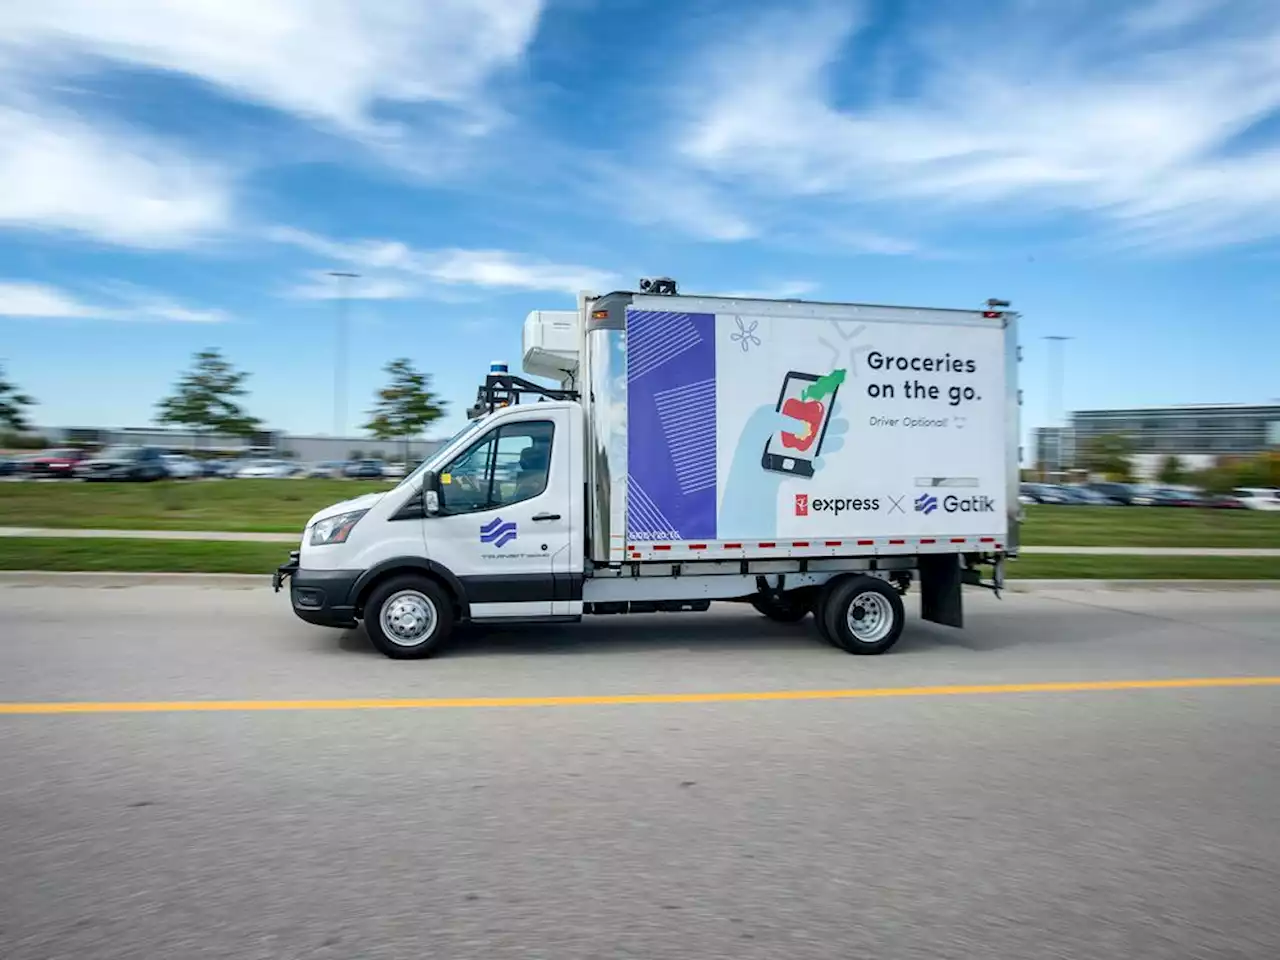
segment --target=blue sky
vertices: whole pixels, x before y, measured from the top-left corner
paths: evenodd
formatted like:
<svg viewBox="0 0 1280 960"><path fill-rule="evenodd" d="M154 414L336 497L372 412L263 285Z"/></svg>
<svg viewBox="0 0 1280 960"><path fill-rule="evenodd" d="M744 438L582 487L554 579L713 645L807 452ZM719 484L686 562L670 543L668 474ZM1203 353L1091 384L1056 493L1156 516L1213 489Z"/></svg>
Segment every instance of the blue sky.
<svg viewBox="0 0 1280 960"><path fill-rule="evenodd" d="M347 427L361 423L388 359L404 355L434 375L455 423L492 358L518 364L521 320L531 308L569 308L578 289L630 288L641 275L674 275L685 291L960 307L1003 296L1024 313L1026 426L1049 418L1045 334L1067 334L1065 408L1200 402L1263 402L1280 396L1280 12L1273 0L764 3L615 0L183 0L44 0L0 6L0 363L40 404L33 416L45 425L143 425L193 351L214 345L252 375L249 410L275 428L320 433L332 430L336 287L327 270L353 270Z"/></svg>

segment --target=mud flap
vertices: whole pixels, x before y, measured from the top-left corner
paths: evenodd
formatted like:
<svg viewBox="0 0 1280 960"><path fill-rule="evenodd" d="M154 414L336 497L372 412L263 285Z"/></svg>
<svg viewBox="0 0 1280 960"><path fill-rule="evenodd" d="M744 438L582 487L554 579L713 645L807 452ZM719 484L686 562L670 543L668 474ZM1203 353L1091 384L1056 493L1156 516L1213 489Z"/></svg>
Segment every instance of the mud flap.
<svg viewBox="0 0 1280 960"><path fill-rule="evenodd" d="M954 555L926 555L919 556L920 593L921 597L921 615L924 620L958 628L963 627L962 580L959 557Z"/></svg>

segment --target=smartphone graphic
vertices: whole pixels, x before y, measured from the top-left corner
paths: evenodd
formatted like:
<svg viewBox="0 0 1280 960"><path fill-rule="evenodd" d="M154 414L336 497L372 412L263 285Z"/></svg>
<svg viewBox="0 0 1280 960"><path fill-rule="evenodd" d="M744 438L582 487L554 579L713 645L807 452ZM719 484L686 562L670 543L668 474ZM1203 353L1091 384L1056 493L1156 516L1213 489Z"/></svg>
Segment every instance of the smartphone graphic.
<svg viewBox="0 0 1280 960"><path fill-rule="evenodd" d="M766 470L811 478L814 472L813 462L820 453L840 383L844 380L844 370L839 370L822 377L813 374L791 371L786 374L775 409L784 420L766 442L761 466Z"/></svg>

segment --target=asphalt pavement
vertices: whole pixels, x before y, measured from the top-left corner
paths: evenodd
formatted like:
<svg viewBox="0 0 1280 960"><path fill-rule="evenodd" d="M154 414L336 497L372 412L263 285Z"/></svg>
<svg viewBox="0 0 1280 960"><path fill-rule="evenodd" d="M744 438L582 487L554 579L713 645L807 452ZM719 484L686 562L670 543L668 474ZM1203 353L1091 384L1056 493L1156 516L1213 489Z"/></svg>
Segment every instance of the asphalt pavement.
<svg viewBox="0 0 1280 960"><path fill-rule="evenodd" d="M1280 592L1074 591L970 597L964 632L912 621L897 649L882 658L854 658L820 643L810 626L777 626L731 604L705 614L596 619L582 626L465 633L437 660L397 664L373 653L361 631L330 631L296 622L284 598L257 587L168 585L112 589L0 586L0 705L82 704L96 713L0 713L0 956L7 960L70 958L735 958L1259 958L1280 957L1280 686L1195 686L1202 679L1280 677ZM789 694L828 690L817 700L608 703L619 695ZM385 708L389 699L516 697L505 707ZM1121 685L1165 678L1189 684L1155 689ZM534 707L520 697L594 699ZM897 691L842 700L849 691Z"/></svg>

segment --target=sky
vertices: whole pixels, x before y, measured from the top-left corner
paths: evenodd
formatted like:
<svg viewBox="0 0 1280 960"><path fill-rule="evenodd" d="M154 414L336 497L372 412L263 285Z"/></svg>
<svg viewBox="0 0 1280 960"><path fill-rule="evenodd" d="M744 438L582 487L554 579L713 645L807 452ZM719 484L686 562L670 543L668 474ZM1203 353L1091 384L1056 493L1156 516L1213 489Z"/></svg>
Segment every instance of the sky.
<svg viewBox="0 0 1280 960"><path fill-rule="evenodd" d="M1272 0L1044 0L751 3L746 0L272 0L0 0L0 365L39 404L31 418L45 426L143 426L195 351L214 346L250 375L247 409L274 428L302 434L333 433L339 311L347 308L345 433L359 430L390 360L404 355L430 374L451 411L434 433L452 432L493 359L519 366L521 322L530 309L571 309L579 290L633 289L640 276L674 276L684 292L971 308L993 296L1022 312L1024 427L1055 421L1046 336L1065 336L1063 409L1280 399L1280 6ZM332 270L358 273L342 302Z"/></svg>

